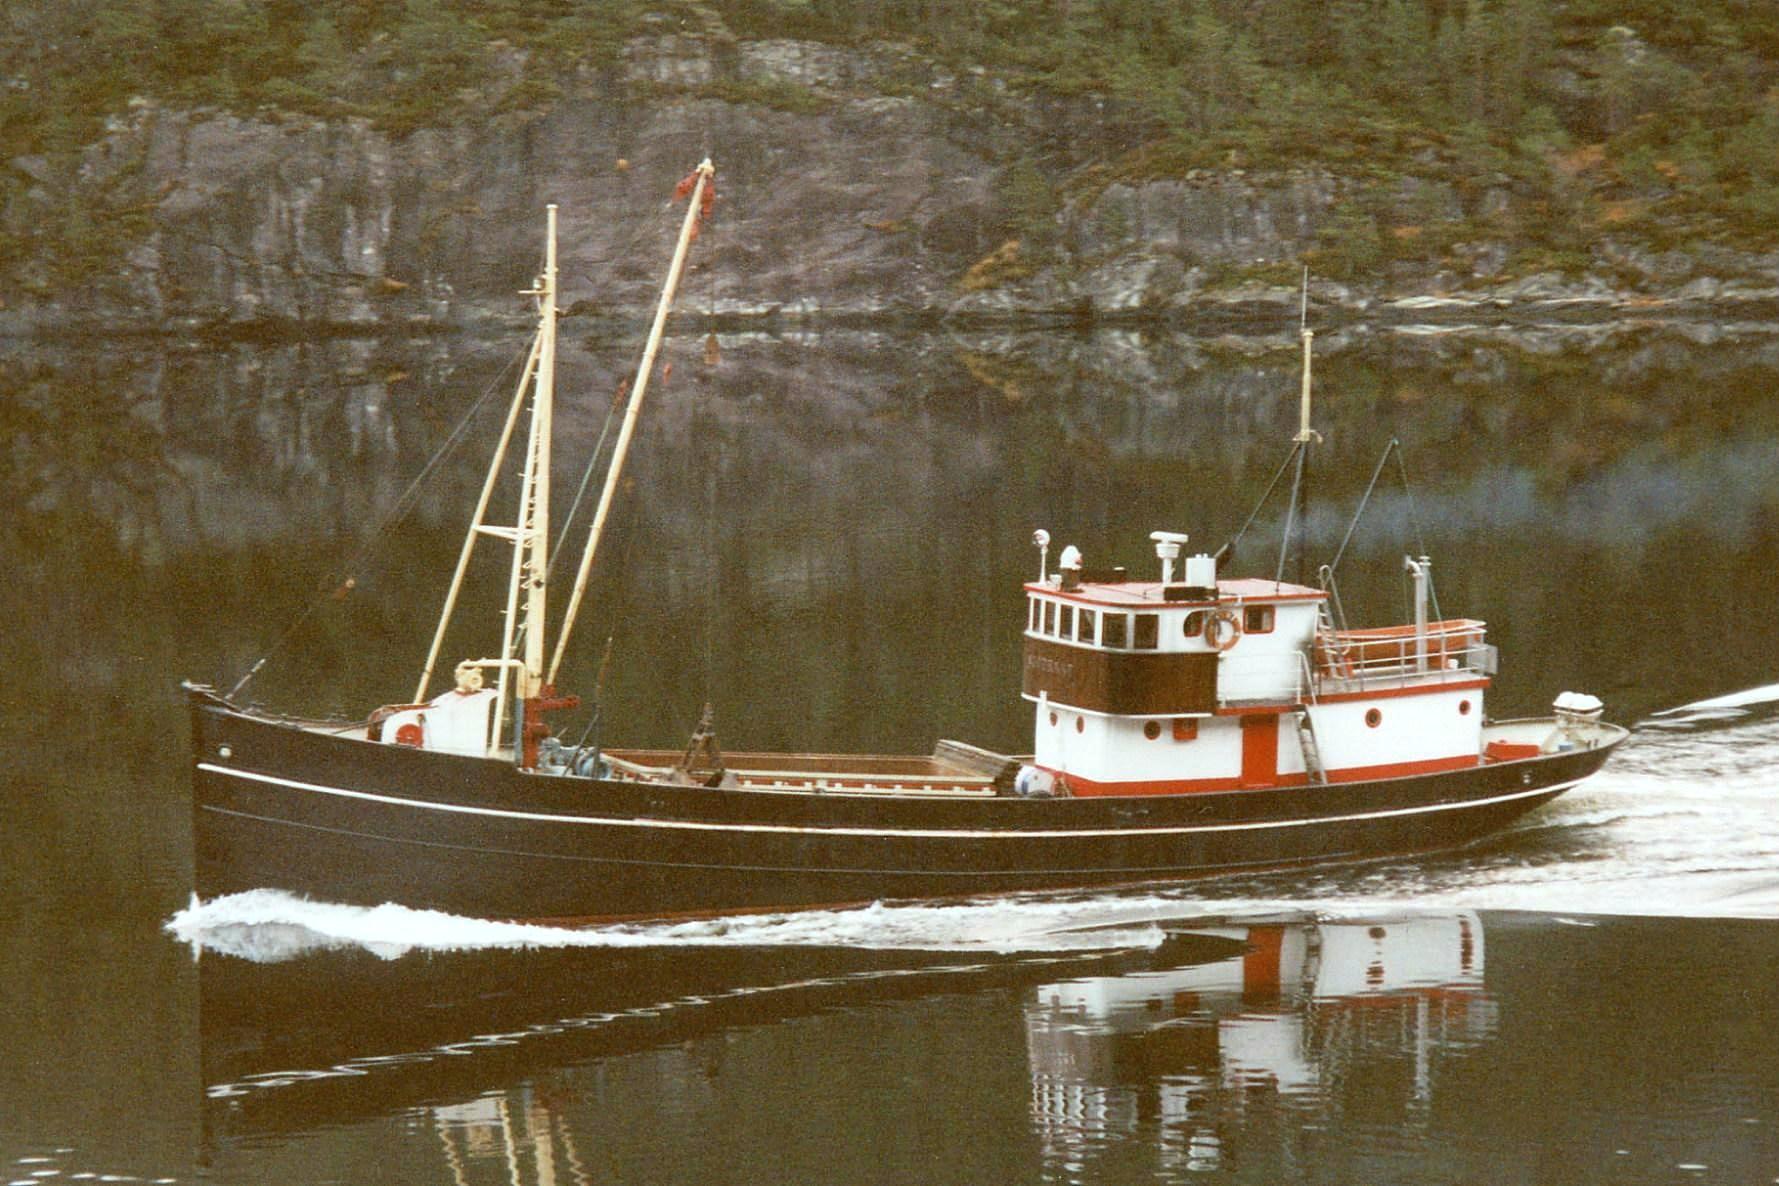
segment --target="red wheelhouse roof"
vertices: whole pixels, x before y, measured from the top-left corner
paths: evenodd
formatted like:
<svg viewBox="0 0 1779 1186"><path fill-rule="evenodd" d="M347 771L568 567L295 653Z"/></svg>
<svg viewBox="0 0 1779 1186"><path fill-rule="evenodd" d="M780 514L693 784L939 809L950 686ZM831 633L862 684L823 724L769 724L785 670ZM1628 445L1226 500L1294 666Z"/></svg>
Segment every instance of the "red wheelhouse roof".
<svg viewBox="0 0 1779 1186"><path fill-rule="evenodd" d="M1086 604L1123 609L1156 609L1194 604L1188 601L1167 601L1163 592L1170 587L1160 582L1127 581L1115 583L1083 583L1071 591L1045 583L1029 582L1023 587L1028 594L1040 594ZM1328 594L1321 590L1291 583L1254 578L1218 580L1218 601L1265 602L1324 600Z"/></svg>

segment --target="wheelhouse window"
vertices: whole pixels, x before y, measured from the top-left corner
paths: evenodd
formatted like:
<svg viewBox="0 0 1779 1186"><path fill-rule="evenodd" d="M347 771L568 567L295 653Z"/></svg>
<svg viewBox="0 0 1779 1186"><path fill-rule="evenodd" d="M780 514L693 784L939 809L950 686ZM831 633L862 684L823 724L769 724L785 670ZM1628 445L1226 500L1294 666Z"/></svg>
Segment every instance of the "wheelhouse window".
<svg viewBox="0 0 1779 1186"><path fill-rule="evenodd" d="M1121 648L1127 646L1128 626L1129 614L1106 612L1101 615L1101 645L1106 647Z"/></svg>
<svg viewBox="0 0 1779 1186"><path fill-rule="evenodd" d="M1042 633L1054 636L1056 627L1056 614L1057 606L1055 602L1045 600L1043 604L1043 618Z"/></svg>
<svg viewBox="0 0 1779 1186"><path fill-rule="evenodd" d="M1058 636L1064 639L1070 639L1074 638L1076 613L1075 606L1062 606Z"/></svg>
<svg viewBox="0 0 1779 1186"><path fill-rule="evenodd" d="M1092 645L1095 641L1096 623L1097 615L1095 611L1082 608L1078 613L1078 640L1084 643Z"/></svg>
<svg viewBox="0 0 1779 1186"><path fill-rule="evenodd" d="M1210 611L1202 610L1195 610L1188 613L1183 620L1183 636L1189 638L1195 638L1203 635L1205 627Z"/></svg>
<svg viewBox="0 0 1779 1186"><path fill-rule="evenodd" d="M1274 628L1275 611L1272 605L1252 605L1245 608L1243 626L1244 632L1250 634L1270 633Z"/></svg>
<svg viewBox="0 0 1779 1186"><path fill-rule="evenodd" d="M1028 631L1035 633L1039 631L1041 618L1040 600L1031 597L1028 601Z"/></svg>
<svg viewBox="0 0 1779 1186"><path fill-rule="evenodd" d="M1138 613L1133 615L1134 623L1132 646L1137 649L1156 649L1158 645L1158 615L1154 613Z"/></svg>

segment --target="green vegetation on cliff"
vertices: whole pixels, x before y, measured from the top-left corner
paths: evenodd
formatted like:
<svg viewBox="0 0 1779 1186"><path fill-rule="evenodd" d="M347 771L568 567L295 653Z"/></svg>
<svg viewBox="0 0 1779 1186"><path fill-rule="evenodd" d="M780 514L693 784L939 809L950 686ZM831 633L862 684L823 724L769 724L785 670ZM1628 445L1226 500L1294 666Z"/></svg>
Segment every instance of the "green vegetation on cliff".
<svg viewBox="0 0 1779 1186"><path fill-rule="evenodd" d="M0 271L27 255L54 257L57 279L79 280L140 231L146 212L125 200L64 211L62 228L19 216L16 199L34 184L70 175L80 151L137 97L248 112L367 117L393 134L493 112L543 108L559 95L572 68L614 66L632 36L667 32L708 39L720 69L737 38L784 37L858 46L897 41L952 69L984 71L1015 96L1100 97L1124 115L1132 133L1115 143L1070 145L1074 175L1040 179L1038 206L1054 204L1046 185L1092 185L1216 170L1318 166L1365 183L1322 236L1320 270L1360 275L1394 258L1437 259L1456 235L1512 241L1554 267L1581 266L1585 246L1605 232L1649 250L1705 240L1770 250L1779 221L1779 6L1765 0L691 0L14 0L0 14ZM722 77L694 89L711 97L817 115L827 100L800 84ZM1462 199L1463 213L1404 205L1404 179L1436 181ZM1492 207L1481 195L1506 189L1519 200Z"/></svg>

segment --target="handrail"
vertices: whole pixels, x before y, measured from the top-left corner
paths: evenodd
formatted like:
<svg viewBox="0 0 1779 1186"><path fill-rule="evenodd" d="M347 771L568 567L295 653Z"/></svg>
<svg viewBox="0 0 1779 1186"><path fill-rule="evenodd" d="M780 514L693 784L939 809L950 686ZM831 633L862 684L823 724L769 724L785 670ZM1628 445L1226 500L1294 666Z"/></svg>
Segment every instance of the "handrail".
<svg viewBox="0 0 1779 1186"><path fill-rule="evenodd" d="M1364 683L1370 679L1406 677L1437 677L1434 682L1457 675L1484 674L1487 652L1485 623L1470 618L1431 623L1423 636L1418 637L1411 626L1333 632L1334 649L1318 645L1313 666L1315 674L1322 680Z"/></svg>
<svg viewBox="0 0 1779 1186"><path fill-rule="evenodd" d="M1296 651L1299 662L1300 676L1298 699L1300 703L1305 702L1312 704L1320 703L1317 696L1318 684L1309 651Z"/></svg>

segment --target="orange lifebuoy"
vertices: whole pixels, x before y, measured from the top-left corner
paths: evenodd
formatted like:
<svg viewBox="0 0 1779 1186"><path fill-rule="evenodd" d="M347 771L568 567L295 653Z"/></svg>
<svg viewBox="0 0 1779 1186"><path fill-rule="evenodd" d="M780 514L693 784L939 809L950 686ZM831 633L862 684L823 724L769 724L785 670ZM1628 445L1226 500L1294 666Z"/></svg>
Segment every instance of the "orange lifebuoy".
<svg viewBox="0 0 1779 1186"><path fill-rule="evenodd" d="M1205 626L1204 636L1208 645L1216 651L1225 652L1231 649L1239 640L1241 633L1240 619L1233 610L1219 610L1209 618Z"/></svg>
<svg viewBox="0 0 1779 1186"><path fill-rule="evenodd" d="M418 748L424 745L424 731L422 725L413 721L401 724L395 731L394 743L398 745Z"/></svg>

